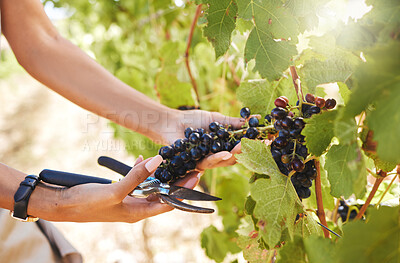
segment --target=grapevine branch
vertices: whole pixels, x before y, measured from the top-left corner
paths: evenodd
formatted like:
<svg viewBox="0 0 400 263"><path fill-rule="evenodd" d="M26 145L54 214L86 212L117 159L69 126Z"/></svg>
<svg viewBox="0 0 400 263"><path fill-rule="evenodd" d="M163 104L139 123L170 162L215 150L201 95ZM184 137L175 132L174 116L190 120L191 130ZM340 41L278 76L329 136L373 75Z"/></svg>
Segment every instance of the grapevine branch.
<svg viewBox="0 0 400 263"><path fill-rule="evenodd" d="M198 19L201 13L202 5L203 4L199 4L196 9L195 15L192 22L190 29L189 36L188 35L187 45L185 53L185 62L188 73L192 83L193 88L196 94L197 100L199 103L200 101L200 99L197 86L197 83L192 74L189 62L189 52L192 40L195 27Z"/></svg>
<svg viewBox="0 0 400 263"><path fill-rule="evenodd" d="M317 204L317 215L322 225L327 226L326 218L324 209L323 204L322 196L321 177L320 164L319 159L315 159L315 165L317 172L317 176L315 180L315 188ZM324 228L323 227L323 231L326 238L330 238L330 234L329 231Z"/></svg>
<svg viewBox="0 0 400 263"><path fill-rule="evenodd" d="M379 170L378 174L380 177L376 179L376 180L370 193L366 201L360 210L355 218L355 220L361 219L370 203L376 192L379 186L385 177L386 177L387 173L382 171L383 170Z"/></svg>
<svg viewBox="0 0 400 263"><path fill-rule="evenodd" d="M296 92L299 102L300 103L302 103L304 101L303 94L301 87L300 77L298 75L295 66L290 66L290 71L292 78L293 82ZM300 94L302 95L299 95Z"/></svg>

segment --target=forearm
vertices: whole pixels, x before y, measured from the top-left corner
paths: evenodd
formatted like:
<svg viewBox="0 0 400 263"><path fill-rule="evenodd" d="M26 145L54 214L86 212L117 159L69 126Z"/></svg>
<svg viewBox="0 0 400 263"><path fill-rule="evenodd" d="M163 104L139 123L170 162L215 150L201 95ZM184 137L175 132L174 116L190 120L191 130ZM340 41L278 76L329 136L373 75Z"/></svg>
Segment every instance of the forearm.
<svg viewBox="0 0 400 263"><path fill-rule="evenodd" d="M37 186L31 196L28 207L28 214L35 216L40 216L44 218L53 218L56 213L54 208L61 202L57 201L60 191L46 187L42 184ZM18 188L20 183L24 180L26 174L10 167L0 163L0 207L12 211L14 206L14 195Z"/></svg>
<svg viewBox="0 0 400 263"><path fill-rule="evenodd" d="M77 47L59 35L45 15L40 2L26 1L21 0L21 4L17 5L9 0L2 0L2 24L4 33L10 44L20 64L35 78L56 92L82 107L90 111L113 121L128 128L139 132L155 140L161 135L160 129L165 129L168 122L175 121L177 112L154 101L120 81L93 60ZM14 15L21 13L25 15ZM29 12L25 12L28 7Z"/></svg>

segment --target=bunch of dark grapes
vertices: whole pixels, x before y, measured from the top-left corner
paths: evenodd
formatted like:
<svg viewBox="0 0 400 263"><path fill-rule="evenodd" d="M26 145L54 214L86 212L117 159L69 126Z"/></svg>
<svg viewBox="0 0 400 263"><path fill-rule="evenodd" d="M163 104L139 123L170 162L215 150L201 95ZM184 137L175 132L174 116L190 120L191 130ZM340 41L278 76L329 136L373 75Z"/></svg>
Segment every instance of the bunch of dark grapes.
<svg viewBox="0 0 400 263"><path fill-rule="evenodd" d="M163 147L159 150L159 154L164 158L164 163L160 165L155 172L155 177L164 183L172 183L185 176L187 172L194 170L197 162L201 160L208 155L222 151L230 151L239 143L241 138L232 131L230 127L226 127L216 122L212 122L209 126L210 133L201 128L195 129L189 127L185 129L185 138L176 140L172 145Z"/></svg>
<svg viewBox="0 0 400 263"><path fill-rule="evenodd" d="M277 98L274 102L276 106L269 115L265 116L265 120L273 125L278 134L271 146L271 153L278 167L283 174L287 175L291 174L291 180L300 199L309 198L311 194L310 188L312 185L312 181L316 178L317 174L314 160L310 160L306 161L309 154L307 148L304 144L305 138L301 133L305 126L304 119L309 118L314 114L318 114L323 110L332 109L337 105L334 99L323 100L325 99L318 97L308 93L305 97L306 101L301 103L301 110L298 101L296 107L291 107L288 103L288 99L283 96ZM298 109L299 114L297 116L291 109Z"/></svg>
<svg viewBox="0 0 400 263"><path fill-rule="evenodd" d="M316 177L316 170L314 160L310 160L306 162L308 155L308 150L304 143L304 137L301 132L305 126L304 118L308 118L325 110L334 108L337 102L333 99L325 100L310 94L306 94L306 101L301 103L301 110L299 105L291 107L287 98L282 96L275 100L275 108L261 121L256 117L251 115L250 110L246 107L241 109L240 114L246 121L242 129L234 131L228 126L224 126L216 122L210 123L208 132L201 128L195 129L190 127L185 130L185 138L176 140L172 145L162 147L158 153L165 159L155 173L155 177L164 183L172 183L185 176L187 172L194 170L197 162L201 160L208 155L222 151L230 151L239 143L242 138L255 139L268 139L273 140L271 147L271 153L281 172L286 175L292 175L291 180L300 198L308 198L311 193L310 189L312 182ZM291 110L298 109L297 115Z"/></svg>
<svg viewBox="0 0 400 263"><path fill-rule="evenodd" d="M351 209L350 214L349 213L349 207L344 200L340 200L340 204L338 208L338 213L342 220L342 222L346 222L347 221L352 220L356 217L357 213L358 212L354 209Z"/></svg>

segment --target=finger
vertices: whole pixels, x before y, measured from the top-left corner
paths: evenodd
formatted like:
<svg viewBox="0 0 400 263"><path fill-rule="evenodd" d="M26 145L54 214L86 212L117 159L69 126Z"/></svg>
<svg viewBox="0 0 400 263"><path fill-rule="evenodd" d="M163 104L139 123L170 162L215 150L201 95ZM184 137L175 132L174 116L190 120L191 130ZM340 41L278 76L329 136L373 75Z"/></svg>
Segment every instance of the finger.
<svg viewBox="0 0 400 263"><path fill-rule="evenodd" d="M130 171L122 180L117 183L113 184L116 188L117 196L122 199L127 195L137 186L147 178L160 165L163 159L159 154L157 156L147 159L133 167Z"/></svg>
<svg viewBox="0 0 400 263"><path fill-rule="evenodd" d="M201 161L198 163L196 168L199 170L204 170L213 167L219 163L219 162L227 160L231 158L232 156L231 152L223 151L215 154L210 155L206 157Z"/></svg>
<svg viewBox="0 0 400 263"><path fill-rule="evenodd" d="M134 166L135 166L144 160L143 156L142 155L138 155L140 156L136 159Z"/></svg>
<svg viewBox="0 0 400 263"><path fill-rule="evenodd" d="M183 178L178 180L174 185L181 186L192 189L199 183L200 178L203 173L204 172L193 171L191 172L190 172ZM155 201L159 200L159 198L156 194L152 194L145 199L148 201Z"/></svg>
<svg viewBox="0 0 400 263"><path fill-rule="evenodd" d="M220 122L218 123L225 125L229 125L233 127L231 128L237 129L241 128L241 127L244 123L244 119L242 118L232 117L226 116L216 112L214 112L212 113L213 121L214 121Z"/></svg>

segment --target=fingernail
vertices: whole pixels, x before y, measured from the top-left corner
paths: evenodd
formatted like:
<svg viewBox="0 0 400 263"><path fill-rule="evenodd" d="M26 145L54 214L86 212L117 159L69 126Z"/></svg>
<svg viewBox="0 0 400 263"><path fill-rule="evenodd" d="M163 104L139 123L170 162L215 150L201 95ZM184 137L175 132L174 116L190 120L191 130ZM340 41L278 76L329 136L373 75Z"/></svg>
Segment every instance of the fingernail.
<svg viewBox="0 0 400 263"><path fill-rule="evenodd" d="M222 159L223 160L227 160L231 158L232 156L232 154L228 152L229 153L226 153Z"/></svg>
<svg viewBox="0 0 400 263"><path fill-rule="evenodd" d="M160 155L157 155L154 157L149 161L145 164L146 171L147 170L150 174L153 171L162 163L163 159Z"/></svg>

